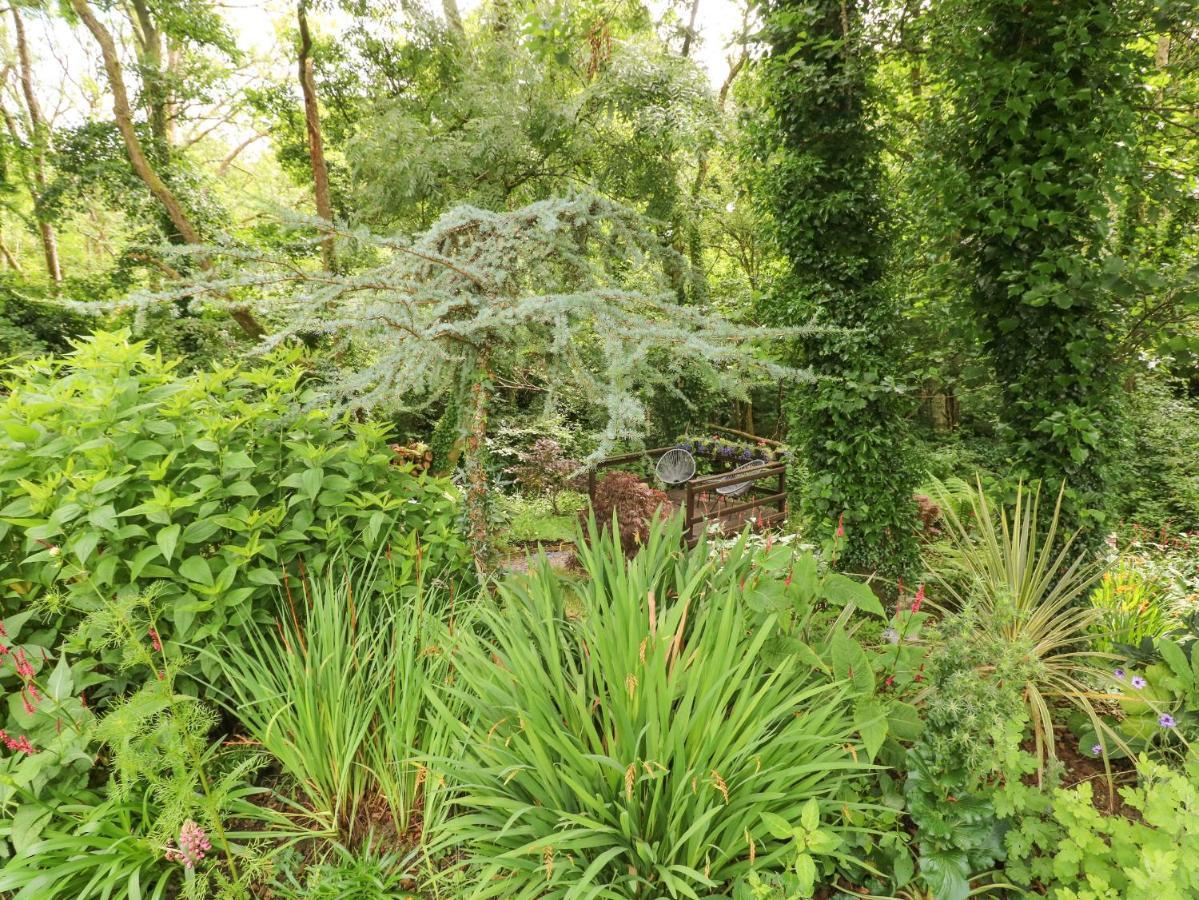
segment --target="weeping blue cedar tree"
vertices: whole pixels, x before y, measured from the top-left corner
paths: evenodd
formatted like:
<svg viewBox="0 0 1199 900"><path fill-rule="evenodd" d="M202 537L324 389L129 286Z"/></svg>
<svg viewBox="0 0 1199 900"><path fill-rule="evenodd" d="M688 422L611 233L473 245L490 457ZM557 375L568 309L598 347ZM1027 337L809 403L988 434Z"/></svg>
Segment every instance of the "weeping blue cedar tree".
<svg viewBox="0 0 1199 900"><path fill-rule="evenodd" d="M729 323L714 313L676 303L678 277L690 277L684 260L656 235L650 222L628 207L591 195L540 201L513 211L492 212L464 206L450 211L419 237L383 236L314 219L295 221L311 230L314 247L331 235L346 249L341 258L369 259L372 263L357 270L333 272L299 265L293 255L237 246L181 249L181 253L203 252L210 262L185 289L194 302L252 304L286 323L261 345L266 350L302 336L327 336L335 366L319 390L320 401L369 408L412 409L446 396L460 415L457 425L467 486L467 525L477 567L486 573L492 560L487 507L489 487L485 456L489 403L499 383L537 386L552 403L557 389L569 387L601 408L605 422L591 459L604 455L618 442L638 442L647 423L646 397L660 390L687 402L676 386L684 367L698 367L729 395L743 397L752 373L810 382L812 374L768 359L758 352L761 342L813 332L816 328L750 328ZM127 302L144 306L179 294L147 294Z"/></svg>
<svg viewBox="0 0 1199 900"><path fill-rule="evenodd" d="M872 82L875 55L863 36L862 4L851 0L773 0L761 4L768 53L760 72L765 99L750 144L770 174L766 178L777 242L789 263L789 273L763 305L762 318L778 326L810 322L825 327L807 331L793 342L789 362L824 376L811 391L792 393L788 412L791 442L799 447L812 476L800 485L799 507L809 519L828 528L843 515L848 545L842 561L846 568L900 574L916 563L914 477L906 421L911 406L898 381L897 306L885 280L885 262L890 251L880 139L875 126L876 90Z"/></svg>

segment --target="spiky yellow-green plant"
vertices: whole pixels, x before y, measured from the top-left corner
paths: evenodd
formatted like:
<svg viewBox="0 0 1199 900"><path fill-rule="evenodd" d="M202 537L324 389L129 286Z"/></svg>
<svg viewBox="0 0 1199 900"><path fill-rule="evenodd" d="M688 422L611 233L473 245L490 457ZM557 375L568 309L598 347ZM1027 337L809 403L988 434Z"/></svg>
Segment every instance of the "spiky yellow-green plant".
<svg viewBox="0 0 1199 900"><path fill-rule="evenodd" d="M1108 655L1093 650L1091 629L1098 614L1085 600L1108 567L1105 559L1076 547L1077 532L1063 536L1060 526L1064 487L1059 491L1051 516L1041 516L1039 489L1018 485L1012 505L994 507L979 483L970 496L965 518L951 502L943 505L946 537L951 549L933 565L934 578L959 609L972 608L975 627L983 631L983 641L994 646L1023 646L1035 664L1022 690L1033 727L1038 757L1056 756L1051 708L1060 700L1074 705L1089 718L1105 747L1108 740L1121 744L1113 731L1101 722L1094 705L1097 700L1116 698L1102 688L1111 678L1101 664Z"/></svg>

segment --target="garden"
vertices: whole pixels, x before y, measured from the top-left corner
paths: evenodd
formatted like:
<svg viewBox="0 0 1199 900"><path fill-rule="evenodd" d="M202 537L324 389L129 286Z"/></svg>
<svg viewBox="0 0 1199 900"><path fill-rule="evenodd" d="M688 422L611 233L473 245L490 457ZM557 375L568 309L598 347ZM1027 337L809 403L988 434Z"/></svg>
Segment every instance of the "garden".
<svg viewBox="0 0 1199 900"><path fill-rule="evenodd" d="M263 7L192 0L22 2L0 15L0 689L0 897L24 900L591 898L1192 900L1199 897L1199 15L1182 0L768 0L328 2Z"/></svg>

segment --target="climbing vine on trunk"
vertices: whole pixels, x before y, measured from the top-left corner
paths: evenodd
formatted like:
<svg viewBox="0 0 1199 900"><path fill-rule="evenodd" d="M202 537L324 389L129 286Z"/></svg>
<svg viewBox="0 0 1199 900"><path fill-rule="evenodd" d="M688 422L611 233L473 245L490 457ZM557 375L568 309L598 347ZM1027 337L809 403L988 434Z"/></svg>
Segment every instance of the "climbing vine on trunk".
<svg viewBox="0 0 1199 900"><path fill-rule="evenodd" d="M850 568L901 573L915 562L913 471L909 461L906 415L910 407L899 380L896 328L899 311L884 279L889 243L881 143L874 126L873 51L863 37L861 4L852 0L778 0L762 5L769 53L761 71L765 100L754 144L767 168L777 240L790 265L789 273L762 308L767 320L784 326L810 322L834 328L804 335L793 343L791 361L826 377L811 391L791 392L789 410L791 442L799 448L811 476L799 483L799 505L808 518L828 532L842 519L848 541L842 564Z"/></svg>

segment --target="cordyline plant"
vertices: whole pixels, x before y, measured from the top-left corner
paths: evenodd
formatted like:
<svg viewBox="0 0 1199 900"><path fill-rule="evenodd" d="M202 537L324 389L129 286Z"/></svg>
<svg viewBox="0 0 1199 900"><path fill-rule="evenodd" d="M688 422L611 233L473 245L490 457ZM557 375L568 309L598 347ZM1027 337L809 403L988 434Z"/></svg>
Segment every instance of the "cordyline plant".
<svg viewBox="0 0 1199 900"><path fill-rule="evenodd" d="M126 299L134 306L186 296L220 306L253 304L287 323L264 342L264 350L301 337L328 336L340 368L325 384L324 399L360 407L413 408L447 395L458 404L467 490L468 525L477 563L484 570L490 555L486 502L488 483L483 463L489 403L498 384L536 385L552 398L556 389L570 385L606 411L606 422L593 457L598 458L619 441L639 439L646 421L645 393L656 389L679 393L675 385L682 367L700 366L722 389L741 396L751 369L778 378L812 380L812 375L776 364L755 353L758 342L814 330L745 328L726 321L707 309L678 305L673 285L686 266L638 213L596 196L539 201L515 211L493 212L457 207L417 238L385 237L312 219L296 220L318 242L331 236L374 263L358 271L328 271L305 267L292 255L228 246L178 251L204 254L206 263L186 289Z"/></svg>

